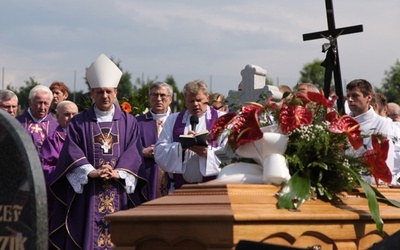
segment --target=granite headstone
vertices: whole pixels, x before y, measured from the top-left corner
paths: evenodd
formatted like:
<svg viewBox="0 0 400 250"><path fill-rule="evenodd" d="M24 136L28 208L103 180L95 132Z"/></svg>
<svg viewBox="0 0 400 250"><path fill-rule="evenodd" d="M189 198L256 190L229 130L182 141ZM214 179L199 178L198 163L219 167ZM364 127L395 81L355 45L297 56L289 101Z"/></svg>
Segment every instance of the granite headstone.
<svg viewBox="0 0 400 250"><path fill-rule="evenodd" d="M248 102L256 102L264 104L268 98L272 97L273 101L278 101L282 99L282 94L276 86L266 85L266 79L267 71L260 66L248 64L241 72L242 80L241 82L242 90L230 90L226 99L230 106L244 105ZM260 98L264 95L264 98Z"/></svg>
<svg viewBox="0 0 400 250"><path fill-rule="evenodd" d="M29 135L16 119L0 109L0 218L0 249L47 249L48 243L48 230L47 201L45 183L43 173L37 151Z"/></svg>

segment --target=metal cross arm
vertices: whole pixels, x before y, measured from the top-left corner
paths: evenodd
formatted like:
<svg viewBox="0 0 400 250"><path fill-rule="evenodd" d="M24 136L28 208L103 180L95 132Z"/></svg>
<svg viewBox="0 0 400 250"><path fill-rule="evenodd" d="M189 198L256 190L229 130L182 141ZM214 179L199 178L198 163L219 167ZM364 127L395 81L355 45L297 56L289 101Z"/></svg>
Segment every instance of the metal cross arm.
<svg viewBox="0 0 400 250"><path fill-rule="evenodd" d="M315 32L311 33L303 34L303 41L313 40L321 38L326 38L330 36L332 36L336 38L340 35L352 34L353 33L363 32L363 25L356 25L354 26L353 26L342 28L335 29L333 32L330 30Z"/></svg>

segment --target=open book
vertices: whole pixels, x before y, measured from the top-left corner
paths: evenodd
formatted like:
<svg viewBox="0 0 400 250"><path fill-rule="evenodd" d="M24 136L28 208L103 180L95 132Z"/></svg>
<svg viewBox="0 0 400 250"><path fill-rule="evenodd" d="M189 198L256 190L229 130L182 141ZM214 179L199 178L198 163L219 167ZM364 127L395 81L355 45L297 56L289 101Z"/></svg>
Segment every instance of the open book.
<svg viewBox="0 0 400 250"><path fill-rule="evenodd" d="M208 146L208 142L207 140L209 136L209 131L206 130L206 131L201 132L196 134L195 136L193 135L180 135L179 140L179 141L181 144L182 148L188 148L194 145L204 146Z"/></svg>

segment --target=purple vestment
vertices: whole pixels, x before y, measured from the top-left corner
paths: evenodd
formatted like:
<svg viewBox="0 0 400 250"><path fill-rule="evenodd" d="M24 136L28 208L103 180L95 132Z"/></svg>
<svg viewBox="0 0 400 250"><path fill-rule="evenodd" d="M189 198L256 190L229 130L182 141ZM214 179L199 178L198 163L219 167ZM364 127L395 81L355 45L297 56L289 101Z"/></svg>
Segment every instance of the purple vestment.
<svg viewBox="0 0 400 250"><path fill-rule="evenodd" d="M168 178L165 173L161 170L153 158L143 157L145 170L148 183L145 189L146 189L149 200L151 200L168 194ZM141 142L143 148L146 148L152 145L155 145L158 139L157 128L156 122L153 118L151 112L147 113L136 117L139 123Z"/></svg>
<svg viewBox="0 0 400 250"><path fill-rule="evenodd" d="M91 108L73 117L68 126L68 135L60 155L50 188L56 199L51 222L49 239L51 246L60 249L110 249L112 245L110 235L110 223L103 218L108 214L121 210L125 210L139 205L146 200L141 188L146 185L142 165L141 147L139 137L138 123L134 117L116 108L112 122L97 122L93 104ZM134 193L128 195L125 189L123 179L117 180L113 179L104 181L100 178L89 178L88 183L84 185L82 194L76 193L66 178L66 174L85 164L92 164L96 169L105 164L110 164L116 169L125 171L137 177L138 181ZM101 147L103 140L107 140L111 148L107 149Z"/></svg>
<svg viewBox="0 0 400 250"><path fill-rule="evenodd" d="M64 143L66 134L61 126L59 125L54 133L48 136L43 142L41 149L39 153L40 158L45 179L47 194L48 205L49 211L48 215L51 217L54 200L54 196L52 194L49 189L50 182L52 178L52 175L56 167L60 152Z"/></svg>
<svg viewBox="0 0 400 250"><path fill-rule="evenodd" d="M59 122L54 121L51 115L49 114L39 123L35 122L30 115L26 109L22 114L16 117L16 118L32 137L34 145L35 145L39 152L45 138L50 135L53 134L59 124L57 123Z"/></svg>

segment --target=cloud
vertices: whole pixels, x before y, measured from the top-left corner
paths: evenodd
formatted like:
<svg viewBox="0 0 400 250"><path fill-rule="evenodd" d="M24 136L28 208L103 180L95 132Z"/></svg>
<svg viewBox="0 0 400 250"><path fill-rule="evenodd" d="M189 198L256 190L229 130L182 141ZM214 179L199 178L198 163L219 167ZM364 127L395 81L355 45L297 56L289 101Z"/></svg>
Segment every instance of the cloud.
<svg viewBox="0 0 400 250"><path fill-rule="evenodd" d="M108 1L91 0L87 1L34 1L21 0L5 3L0 21L0 54L0 66L5 69L5 84L11 83L15 86L24 86L24 82L32 76L38 81L46 85L55 80L61 80L82 89L87 88L83 81L85 69L101 52L120 61L122 68L132 74L133 81L138 77L162 80L168 75L173 75L180 88L188 81L197 78L202 78L212 85L213 90L226 94L230 88L236 88L241 79L240 72L247 64L255 64L267 69L269 77L276 82L293 85L299 80L301 67L317 58L322 60L326 56L321 51L321 45L327 40L321 39L304 42L301 34L327 30L327 25L324 2L319 0L295 1L291 0L249 1L228 0L214 1L209 0L201 1L132 1L128 0ZM338 37L342 76L347 81L361 77L368 79L378 85L384 73L398 58L395 52L400 39L400 35L396 32L400 17L396 13L400 6L400 2L393 0L379 2L368 0L334 0L336 27L344 27L363 24L365 32Z"/></svg>

